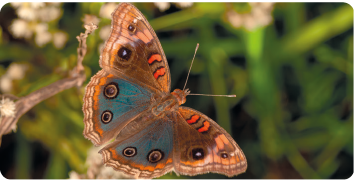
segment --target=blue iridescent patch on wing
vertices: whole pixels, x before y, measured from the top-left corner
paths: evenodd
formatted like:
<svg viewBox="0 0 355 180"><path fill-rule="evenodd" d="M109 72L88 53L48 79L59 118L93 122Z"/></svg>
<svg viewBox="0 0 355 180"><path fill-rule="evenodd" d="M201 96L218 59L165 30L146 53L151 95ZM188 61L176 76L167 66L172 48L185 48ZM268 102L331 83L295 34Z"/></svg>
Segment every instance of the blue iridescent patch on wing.
<svg viewBox="0 0 355 180"><path fill-rule="evenodd" d="M156 164L148 161L149 152L151 152L154 150L160 150L163 154L162 159L158 162L166 162L173 150L173 125L171 121L166 121L158 119L133 136L121 142L117 143L113 143L112 146L115 147L116 154L122 154L123 150L128 147L133 147L137 149L137 154L132 157L128 157L122 156L126 161L130 161L140 165L144 167L147 166L155 166ZM116 147L113 145L114 144L116 145Z"/></svg>
<svg viewBox="0 0 355 180"><path fill-rule="evenodd" d="M153 93L136 84L130 82L123 79L111 78L107 78L106 85L113 82L118 84L119 93L116 98L110 99L104 96L104 90L105 86L102 86L100 91L99 100L98 111L101 112L97 114L97 119L101 119L102 113L107 110L112 112L113 116L112 121L106 124L100 121L101 128L105 131L110 131L121 125L127 120L132 118L136 116L143 111L147 109L150 105L150 99Z"/></svg>

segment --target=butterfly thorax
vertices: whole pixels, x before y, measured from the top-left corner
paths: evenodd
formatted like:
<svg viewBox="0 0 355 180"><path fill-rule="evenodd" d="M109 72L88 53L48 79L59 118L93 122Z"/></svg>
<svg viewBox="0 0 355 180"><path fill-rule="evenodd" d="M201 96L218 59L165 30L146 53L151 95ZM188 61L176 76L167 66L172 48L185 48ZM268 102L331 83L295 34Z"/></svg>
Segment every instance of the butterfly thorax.
<svg viewBox="0 0 355 180"><path fill-rule="evenodd" d="M152 109L152 113L156 116L158 116L165 112L173 110L177 110L180 105L185 103L186 101L186 97L190 92L188 89L183 91L179 89L175 89L175 90L166 96L159 100L153 105Z"/></svg>

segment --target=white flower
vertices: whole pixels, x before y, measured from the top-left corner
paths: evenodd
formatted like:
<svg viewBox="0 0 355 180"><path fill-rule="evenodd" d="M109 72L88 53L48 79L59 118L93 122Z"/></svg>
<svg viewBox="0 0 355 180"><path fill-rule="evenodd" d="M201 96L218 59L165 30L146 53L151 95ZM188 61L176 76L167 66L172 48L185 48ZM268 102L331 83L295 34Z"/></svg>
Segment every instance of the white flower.
<svg viewBox="0 0 355 180"><path fill-rule="evenodd" d="M27 65L22 64L12 63L9 67L7 71L7 74L6 74L10 79L14 80L18 79L22 79L25 75L25 72L27 69L28 68Z"/></svg>
<svg viewBox="0 0 355 180"><path fill-rule="evenodd" d="M77 172L73 171L72 170L69 174L69 179L81 179L79 174Z"/></svg>
<svg viewBox="0 0 355 180"><path fill-rule="evenodd" d="M33 9L37 9L41 8L45 6L45 3L41 2L31 2L30 4Z"/></svg>
<svg viewBox="0 0 355 180"><path fill-rule="evenodd" d="M15 8L20 8L18 7L22 6L23 3L21 2L12 2L10 3L12 7L13 6Z"/></svg>
<svg viewBox="0 0 355 180"><path fill-rule="evenodd" d="M170 8L170 3L168 2L154 2L155 6L159 8L158 9L162 12Z"/></svg>
<svg viewBox="0 0 355 180"><path fill-rule="evenodd" d="M58 49L61 49L65 44L68 38L66 33L62 32L56 32L55 34L54 32L53 38L53 42L54 46Z"/></svg>
<svg viewBox="0 0 355 180"><path fill-rule="evenodd" d="M36 25L35 29L36 33L40 33L45 32L48 30L48 24L46 23L40 23L36 24Z"/></svg>
<svg viewBox="0 0 355 180"><path fill-rule="evenodd" d="M255 20L251 14L246 14L242 17L245 17L243 18L244 22L244 27L249 30L251 30L257 27L258 23L257 25L257 20Z"/></svg>
<svg viewBox="0 0 355 180"><path fill-rule="evenodd" d="M243 20L242 16L234 11L228 11L227 14L228 21L235 27L237 28L241 26L242 26L243 22Z"/></svg>
<svg viewBox="0 0 355 180"><path fill-rule="evenodd" d="M48 2L46 3L50 5L57 6L58 7L61 3L62 2Z"/></svg>
<svg viewBox="0 0 355 180"><path fill-rule="evenodd" d="M107 3L103 5L102 5L100 9L100 13L99 13L101 17L107 18L111 19L111 13L117 8L117 4L115 3Z"/></svg>
<svg viewBox="0 0 355 180"><path fill-rule="evenodd" d="M52 21L60 17L61 13L61 11L59 7L53 6L49 6L42 8L38 11L38 15L40 20L46 22Z"/></svg>
<svg viewBox="0 0 355 180"><path fill-rule="evenodd" d="M109 36L111 31L111 26L109 25L105 25L107 26L102 27L100 31L99 30L99 35L102 40L104 40L108 39Z"/></svg>
<svg viewBox="0 0 355 180"><path fill-rule="evenodd" d="M93 147L88 150L87 157L85 164L89 166L88 170L87 171L87 176L89 179L93 179L97 176L97 172L98 174L102 165L103 166L102 160L102 156L97 152L101 149L98 147Z"/></svg>
<svg viewBox="0 0 355 180"><path fill-rule="evenodd" d="M252 11L253 19L255 19L256 23L260 25L264 26L272 22L272 18L270 11L271 13L272 8L269 7L270 4L272 5L272 3L257 3L252 6L253 7ZM267 5L264 5L265 4Z"/></svg>
<svg viewBox="0 0 355 180"><path fill-rule="evenodd" d="M100 19L93 15L91 15L85 14L84 18L81 20L85 23L83 24L89 24L94 23L92 24L98 25L98 24L100 21Z"/></svg>
<svg viewBox="0 0 355 180"><path fill-rule="evenodd" d="M32 36L33 32L29 30L29 26L28 22L22 19L15 19L12 23L10 27L10 31L12 32L14 36L18 38L22 37L29 38Z"/></svg>
<svg viewBox="0 0 355 180"><path fill-rule="evenodd" d="M15 124L13 124L11 128L12 131L15 132L16 132L17 128L17 125Z"/></svg>
<svg viewBox="0 0 355 180"><path fill-rule="evenodd" d="M40 33L36 34L35 41L37 45L41 47L46 44L50 41L51 41L52 37L52 34L48 32L45 31L45 32Z"/></svg>
<svg viewBox="0 0 355 180"><path fill-rule="evenodd" d="M4 76L0 77L0 88L2 92L7 93L11 91L12 89L12 79L7 76L8 75L2 75Z"/></svg>
<svg viewBox="0 0 355 180"><path fill-rule="evenodd" d="M14 117L15 115L15 111L16 107L14 102L7 98L2 98L2 100L0 100L0 117Z"/></svg>
<svg viewBox="0 0 355 180"><path fill-rule="evenodd" d="M129 179L133 177L131 177L126 175L122 172L114 170L112 167L103 167L105 166L101 167L101 169L98 173L96 178L99 179Z"/></svg>
<svg viewBox="0 0 355 180"><path fill-rule="evenodd" d="M17 13L20 18L27 20L35 20L36 18L36 12L33 8L26 6L21 6L21 7L17 9Z"/></svg>
<svg viewBox="0 0 355 180"><path fill-rule="evenodd" d="M265 26L271 23L272 19L271 12L272 14L273 7L273 3L255 3L251 2L250 5L251 9L250 13L244 14L240 14L236 12L233 10L228 11L226 14L228 20L234 27L238 28L242 26L246 28L248 30L252 30L260 26Z"/></svg>
<svg viewBox="0 0 355 180"><path fill-rule="evenodd" d="M93 147L89 149L87 155L88 153L88 156L86 162L87 165L102 165L102 156L98 153L100 149L99 147Z"/></svg>
<svg viewBox="0 0 355 180"><path fill-rule="evenodd" d="M178 7L183 8L191 7L193 4L193 2L177 2L175 3Z"/></svg>

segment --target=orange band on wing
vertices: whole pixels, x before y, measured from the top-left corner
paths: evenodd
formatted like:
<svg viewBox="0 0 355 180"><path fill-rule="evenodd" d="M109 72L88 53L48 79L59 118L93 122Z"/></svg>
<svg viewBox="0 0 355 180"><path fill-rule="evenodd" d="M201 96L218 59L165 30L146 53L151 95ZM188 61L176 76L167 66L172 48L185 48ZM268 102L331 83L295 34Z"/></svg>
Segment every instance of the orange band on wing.
<svg viewBox="0 0 355 180"><path fill-rule="evenodd" d="M199 117L201 116L195 115L194 115L188 120L186 121L190 124L194 123L201 118Z"/></svg>
<svg viewBox="0 0 355 180"><path fill-rule="evenodd" d="M236 161L239 162L240 162L240 160L238 156L239 155L235 155Z"/></svg>
<svg viewBox="0 0 355 180"><path fill-rule="evenodd" d="M101 87L105 85L108 77L109 78L114 77L112 76L114 75L110 74L106 77L104 77L100 78L99 83L99 84L95 86L95 92L93 96L93 102L94 100L93 107L93 108L95 111L98 110L99 106L99 96L101 92ZM98 132L101 137L103 136L103 129L102 131L100 122L98 122L94 124L94 129ZM100 121L100 120L95 118L94 120Z"/></svg>
<svg viewBox="0 0 355 180"><path fill-rule="evenodd" d="M220 140L221 138L225 145L226 144L230 144L229 140L228 140L224 134L222 134L218 137L220 137Z"/></svg>
<svg viewBox="0 0 355 180"><path fill-rule="evenodd" d="M204 132L208 130L210 126L210 123L207 121L204 122L202 127L197 130L200 132Z"/></svg>
<svg viewBox="0 0 355 180"><path fill-rule="evenodd" d="M160 61L158 62L162 61L162 59L160 55L158 54L154 54L148 59L148 63L151 64L155 61Z"/></svg>
<svg viewBox="0 0 355 180"><path fill-rule="evenodd" d="M137 32L136 34L140 40L142 40L145 44L149 43L151 39L149 39L146 35L141 32Z"/></svg>
<svg viewBox="0 0 355 180"><path fill-rule="evenodd" d="M224 148L224 144L220 137L222 135L220 135L216 137L215 140L215 141L217 145L218 149L223 150Z"/></svg>
<svg viewBox="0 0 355 180"><path fill-rule="evenodd" d="M163 67L161 67L155 71L154 74L155 79L156 79L160 76L163 76L165 73L165 68Z"/></svg>

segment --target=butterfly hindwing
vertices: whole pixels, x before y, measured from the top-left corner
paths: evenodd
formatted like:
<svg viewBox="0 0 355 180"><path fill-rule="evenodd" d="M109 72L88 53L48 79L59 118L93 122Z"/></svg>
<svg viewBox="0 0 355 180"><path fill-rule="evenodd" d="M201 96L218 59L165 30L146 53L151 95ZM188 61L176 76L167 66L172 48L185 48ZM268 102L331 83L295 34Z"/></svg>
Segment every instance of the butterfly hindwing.
<svg viewBox="0 0 355 180"><path fill-rule="evenodd" d="M241 149L228 133L215 122L203 114L193 109L180 106L178 111L174 115L177 120L174 129L174 157L173 159L175 171L180 174L195 175L210 172L220 173L229 176L233 176L245 172L247 165L246 159Z"/></svg>
<svg viewBox="0 0 355 180"><path fill-rule="evenodd" d="M84 136L92 141L96 145L100 145L111 139L130 121L149 108L150 104L150 99L153 93L148 89L118 77L103 70L94 75L86 88L86 94L85 94L83 107L85 128L84 131Z"/></svg>
<svg viewBox="0 0 355 180"><path fill-rule="evenodd" d="M115 74L119 74L127 79L148 85L153 89L157 89L164 92L170 93L170 72L166 58L159 41L154 31L142 13L134 6L128 3L120 3L117 9L113 12L112 16L111 33L109 39L107 40L100 59L100 66L108 72Z"/></svg>
<svg viewBox="0 0 355 180"><path fill-rule="evenodd" d="M105 164L114 168L114 169L122 171L137 178L152 178L161 176L173 169L172 159L173 143L173 123L167 117L154 118L154 115L150 115L148 113L143 116L138 118L126 126L120 133L118 137L114 142L103 148L100 152L102 154Z"/></svg>

